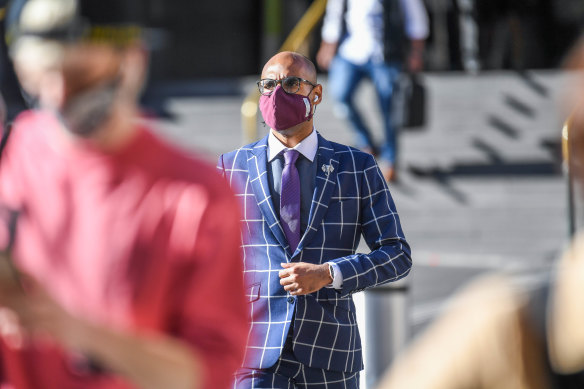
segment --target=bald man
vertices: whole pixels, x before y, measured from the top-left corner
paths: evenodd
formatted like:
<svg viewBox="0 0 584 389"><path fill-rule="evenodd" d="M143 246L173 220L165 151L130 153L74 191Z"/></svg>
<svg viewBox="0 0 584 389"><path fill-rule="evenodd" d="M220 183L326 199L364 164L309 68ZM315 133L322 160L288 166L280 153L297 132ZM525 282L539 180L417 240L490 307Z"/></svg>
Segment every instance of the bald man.
<svg viewBox="0 0 584 389"><path fill-rule="evenodd" d="M410 248L404 237L393 201L384 178L372 156L353 148L326 140L314 128L313 120L316 106L322 101L323 89L317 80L314 65L304 57L292 51L276 54L265 66L258 84L260 94L260 109L270 132L263 139L219 157L218 168L236 193L243 210L242 242L246 295L251 314L247 349L242 368L236 373L235 388L359 388L359 373L363 368L361 346L352 294L366 288L397 280L407 275L411 267ZM371 251L367 254L355 254L362 233Z"/></svg>

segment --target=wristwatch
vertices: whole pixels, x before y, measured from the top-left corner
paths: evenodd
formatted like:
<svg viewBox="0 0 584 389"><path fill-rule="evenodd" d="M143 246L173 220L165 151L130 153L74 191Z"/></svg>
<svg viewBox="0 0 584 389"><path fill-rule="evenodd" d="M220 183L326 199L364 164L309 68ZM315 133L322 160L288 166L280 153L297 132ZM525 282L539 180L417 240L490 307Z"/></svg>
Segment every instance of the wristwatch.
<svg viewBox="0 0 584 389"><path fill-rule="evenodd" d="M334 277L335 273L334 274L334 269L333 265L329 263L328 266L329 264L329 273L332 280L333 280L331 283L332 285L332 282L334 282Z"/></svg>

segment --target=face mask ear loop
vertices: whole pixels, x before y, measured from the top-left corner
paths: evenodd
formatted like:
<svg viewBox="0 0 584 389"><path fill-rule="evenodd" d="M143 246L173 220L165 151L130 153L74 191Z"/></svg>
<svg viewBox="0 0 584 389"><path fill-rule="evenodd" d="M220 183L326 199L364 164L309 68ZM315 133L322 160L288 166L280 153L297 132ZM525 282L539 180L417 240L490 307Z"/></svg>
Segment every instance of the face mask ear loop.
<svg viewBox="0 0 584 389"><path fill-rule="evenodd" d="M314 115L316 111L316 104L314 104L319 98L317 94L314 99L313 98L312 102L309 96L310 94L318 84L317 85L313 85L311 89L305 97L308 99L311 105L312 109L311 116L315 116Z"/></svg>
<svg viewBox="0 0 584 389"><path fill-rule="evenodd" d="M316 95L313 102L312 103L312 115L313 117L316 112L317 105L315 103L320 100L320 97L317 95ZM313 88L314 90L314 87Z"/></svg>

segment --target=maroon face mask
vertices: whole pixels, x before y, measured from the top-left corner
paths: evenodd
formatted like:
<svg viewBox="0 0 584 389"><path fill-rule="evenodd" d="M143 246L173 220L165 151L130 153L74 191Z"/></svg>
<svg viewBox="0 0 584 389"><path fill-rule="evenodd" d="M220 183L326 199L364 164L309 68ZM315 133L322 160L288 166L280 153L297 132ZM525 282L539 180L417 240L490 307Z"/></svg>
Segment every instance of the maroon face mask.
<svg viewBox="0 0 584 389"><path fill-rule="evenodd" d="M273 129L278 131L287 129L303 122L312 119L313 113L312 104L308 97L297 94L287 94L279 84L270 96L263 95L260 97L259 106L265 122Z"/></svg>

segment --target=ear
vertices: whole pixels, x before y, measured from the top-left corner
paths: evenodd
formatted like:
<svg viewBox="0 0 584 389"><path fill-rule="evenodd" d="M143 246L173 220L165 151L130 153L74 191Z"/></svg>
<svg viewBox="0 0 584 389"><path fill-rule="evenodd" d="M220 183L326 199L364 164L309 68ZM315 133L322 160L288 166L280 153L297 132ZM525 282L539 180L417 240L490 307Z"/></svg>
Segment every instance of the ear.
<svg viewBox="0 0 584 389"><path fill-rule="evenodd" d="M55 108L59 108L63 106L65 102L66 95L64 78L61 72L54 70L48 70L39 75L38 82L38 96L40 105L44 107Z"/></svg>
<svg viewBox="0 0 584 389"><path fill-rule="evenodd" d="M147 76L148 66L148 53L140 44L129 48L125 49L120 66L120 70L122 77L122 81L125 86L126 90L130 92L130 96L134 97L140 94L144 86L144 82Z"/></svg>
<svg viewBox="0 0 584 389"><path fill-rule="evenodd" d="M315 106L320 104L322 100L322 85L318 84L317 84L314 88L312 92L312 102L313 106Z"/></svg>

